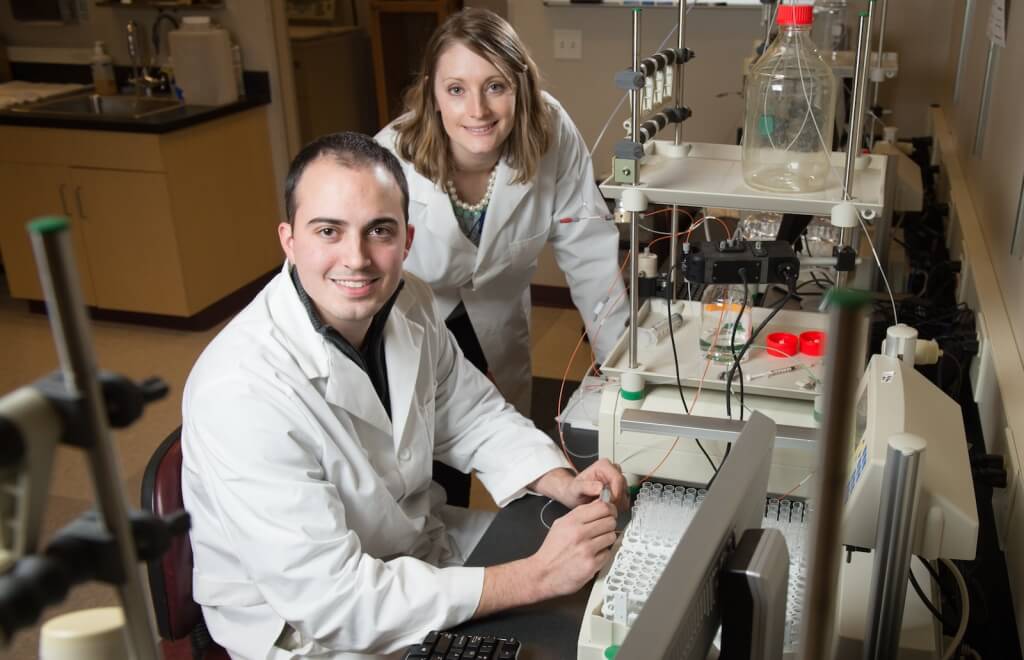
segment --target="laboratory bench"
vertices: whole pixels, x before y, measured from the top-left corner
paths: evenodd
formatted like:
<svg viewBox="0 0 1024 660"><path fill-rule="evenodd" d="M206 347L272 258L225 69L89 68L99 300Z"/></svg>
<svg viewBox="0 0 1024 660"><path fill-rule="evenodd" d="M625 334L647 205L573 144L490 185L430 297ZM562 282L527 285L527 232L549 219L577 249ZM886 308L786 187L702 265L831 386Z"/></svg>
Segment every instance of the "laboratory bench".
<svg viewBox="0 0 1024 660"><path fill-rule="evenodd" d="M7 108L0 110L0 125L139 133L160 134L184 129L251 109L270 104L269 77L265 72L245 72L244 79L246 95L234 102L220 106L183 105L178 108L136 118L91 116L79 114L52 114L41 112L25 112ZM71 67L71 73L63 73L70 69L49 67L32 68L16 65L15 71L25 70L24 77L34 82L51 82L56 80L89 83ZM87 88L67 96L88 93Z"/></svg>

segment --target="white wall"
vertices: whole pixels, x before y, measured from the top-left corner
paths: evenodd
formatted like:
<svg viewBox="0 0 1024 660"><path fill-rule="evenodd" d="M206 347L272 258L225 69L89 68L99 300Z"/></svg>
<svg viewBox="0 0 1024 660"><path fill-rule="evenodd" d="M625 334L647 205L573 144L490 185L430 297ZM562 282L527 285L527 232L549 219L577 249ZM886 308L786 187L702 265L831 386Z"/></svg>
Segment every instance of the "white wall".
<svg viewBox="0 0 1024 660"><path fill-rule="evenodd" d="M94 0L89 0L88 15L80 23L69 25L40 25L13 21L8 2L0 2L0 34L8 46L56 49L55 55L76 57L83 52L87 63L88 53L80 49L90 49L95 40L104 40L116 65L130 65L124 30L126 23L133 19L140 23L147 33L157 15L156 9L132 9L116 7L97 7ZM225 9L204 11L230 31L242 49L244 66L247 70L266 71L270 77L271 104L268 109L271 144L279 198L290 157L285 127L282 83L276 62L272 1L283 5L283 0L225 0ZM278 198L279 214L283 217L283 204ZM189 12L175 11L177 17Z"/></svg>

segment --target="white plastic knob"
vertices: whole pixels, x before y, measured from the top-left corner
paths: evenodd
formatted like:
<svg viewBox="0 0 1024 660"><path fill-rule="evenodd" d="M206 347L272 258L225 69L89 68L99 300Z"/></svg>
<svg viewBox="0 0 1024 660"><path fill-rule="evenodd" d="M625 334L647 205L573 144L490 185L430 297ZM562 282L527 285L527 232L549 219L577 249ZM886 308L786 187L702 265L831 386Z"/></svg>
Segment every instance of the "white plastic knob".
<svg viewBox="0 0 1024 660"><path fill-rule="evenodd" d="M831 217L831 225L842 228L854 228L858 226L858 211L855 205L849 202L841 202L832 208Z"/></svg>
<svg viewBox="0 0 1024 660"><path fill-rule="evenodd" d="M648 201L645 195L641 189L630 187L623 190L621 201L622 206L624 210L632 212L642 212L646 210L648 206Z"/></svg>

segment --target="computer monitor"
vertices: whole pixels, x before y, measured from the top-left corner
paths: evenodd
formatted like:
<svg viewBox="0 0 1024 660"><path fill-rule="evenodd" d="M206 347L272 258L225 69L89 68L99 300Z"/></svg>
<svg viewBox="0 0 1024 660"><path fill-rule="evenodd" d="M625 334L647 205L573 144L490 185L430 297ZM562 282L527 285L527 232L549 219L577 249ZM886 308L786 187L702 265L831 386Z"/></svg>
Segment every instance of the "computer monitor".
<svg viewBox="0 0 1024 660"><path fill-rule="evenodd" d="M874 548L881 492L889 438L897 434L914 434L927 442L919 477L920 487L917 521L912 543L912 552L930 560L940 557L970 560L975 557L979 524L962 413L958 404L913 367L897 358L886 355L873 355L859 385L848 469L843 516L842 542L847 545Z"/></svg>
<svg viewBox="0 0 1024 660"><path fill-rule="evenodd" d="M705 499L685 532L616 656L616 660L705 660L721 621L721 611L718 600L718 575L745 531L761 527L764 510L770 460L775 438L775 423L763 414L754 412L735 442L729 456L723 463Z"/></svg>

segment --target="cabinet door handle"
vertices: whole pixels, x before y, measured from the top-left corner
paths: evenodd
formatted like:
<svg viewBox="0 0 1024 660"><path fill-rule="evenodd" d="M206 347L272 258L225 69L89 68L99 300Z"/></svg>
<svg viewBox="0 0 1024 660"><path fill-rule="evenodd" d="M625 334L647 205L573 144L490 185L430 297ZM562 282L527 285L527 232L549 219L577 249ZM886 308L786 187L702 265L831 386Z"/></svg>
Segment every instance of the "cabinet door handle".
<svg viewBox="0 0 1024 660"><path fill-rule="evenodd" d="M65 196L66 184L61 183L63 184L59 184L59 193L62 211L65 216L70 216L70 214Z"/></svg>
<svg viewBox="0 0 1024 660"><path fill-rule="evenodd" d="M75 186L75 195L77 208L79 217L83 220L87 219L82 201L81 192L81 186Z"/></svg>

